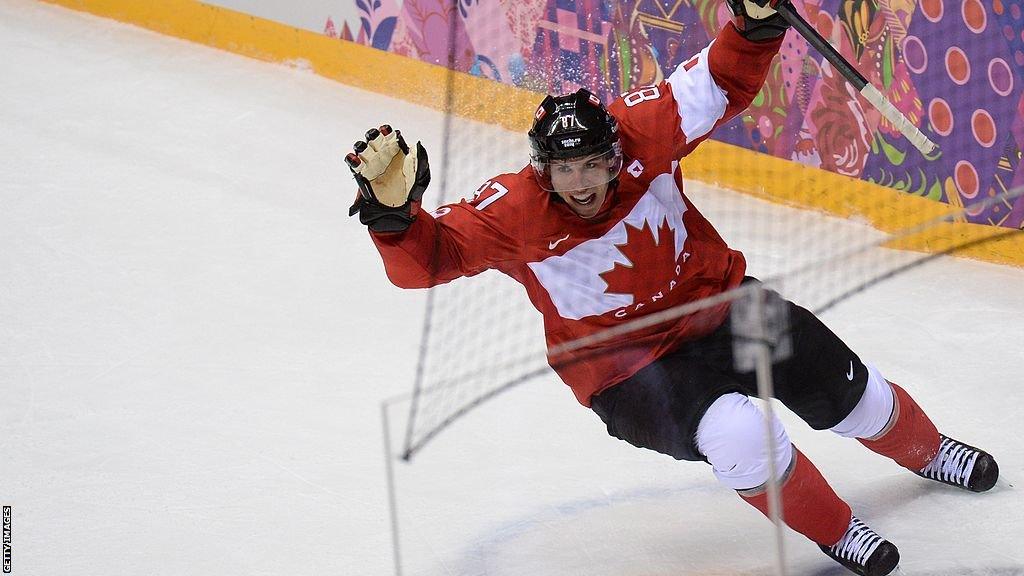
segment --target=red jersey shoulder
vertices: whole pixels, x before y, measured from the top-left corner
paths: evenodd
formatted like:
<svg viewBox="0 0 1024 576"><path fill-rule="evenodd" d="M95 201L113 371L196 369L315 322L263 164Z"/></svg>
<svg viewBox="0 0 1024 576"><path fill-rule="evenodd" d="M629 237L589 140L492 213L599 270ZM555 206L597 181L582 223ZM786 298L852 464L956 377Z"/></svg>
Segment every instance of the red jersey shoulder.
<svg viewBox="0 0 1024 576"><path fill-rule="evenodd" d="M643 159L646 163L669 162L680 158L685 147L686 138L682 131L678 107L670 86L663 81L657 84L638 88L619 97L609 106L609 110L619 123L620 137L624 154L629 157Z"/></svg>
<svg viewBox="0 0 1024 576"><path fill-rule="evenodd" d="M521 244L524 239L524 234L530 214L535 210L529 207L536 194L542 192L532 179L532 170L528 167L518 173L508 173L495 176L483 182L462 200L441 206L432 212L432 216L444 227L458 229L464 234L479 238L502 238L503 242Z"/></svg>
<svg viewBox="0 0 1024 576"><path fill-rule="evenodd" d="M517 173L508 173L495 176L482 183L468 202L478 210L484 211L493 205L499 210L518 210L531 197L531 188L537 186L529 175L530 168L528 167Z"/></svg>
<svg viewBox="0 0 1024 576"><path fill-rule="evenodd" d="M522 202L524 189L529 187L522 172L518 173L508 173L495 176L481 183L475 191L458 201L441 206L433 212L436 217L443 216L455 208L473 209L479 212L498 213L508 213L517 211Z"/></svg>

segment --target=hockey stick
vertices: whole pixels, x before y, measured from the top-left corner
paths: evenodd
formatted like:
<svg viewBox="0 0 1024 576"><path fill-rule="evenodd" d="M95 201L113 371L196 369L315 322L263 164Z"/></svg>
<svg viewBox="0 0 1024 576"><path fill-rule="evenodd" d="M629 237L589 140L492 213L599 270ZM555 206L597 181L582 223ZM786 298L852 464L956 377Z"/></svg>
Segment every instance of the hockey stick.
<svg viewBox="0 0 1024 576"><path fill-rule="evenodd" d="M830 44L807 22L799 14L789 0L784 0L774 7L780 15L823 56L829 61L836 70L848 81L923 154L927 156L935 151L938 147L902 114L890 101L861 74Z"/></svg>

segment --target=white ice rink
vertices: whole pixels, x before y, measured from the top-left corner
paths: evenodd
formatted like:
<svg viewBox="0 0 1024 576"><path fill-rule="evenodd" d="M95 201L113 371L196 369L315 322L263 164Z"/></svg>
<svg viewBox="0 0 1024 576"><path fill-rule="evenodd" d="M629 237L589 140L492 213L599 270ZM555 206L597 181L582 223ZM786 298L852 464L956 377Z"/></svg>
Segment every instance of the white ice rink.
<svg viewBox="0 0 1024 576"><path fill-rule="evenodd" d="M300 69L270 65L28 0L0 0L0 504L13 506L13 575L389 575L392 569L379 402L410 389L426 293L392 288L363 227L346 215L354 189L341 155L366 128L387 121L439 151L442 118L437 112L327 81ZM573 576L766 575L773 568L771 524L715 481L707 467L637 450L607 436L600 422L552 376L523 386L474 411L398 472L404 566L406 575ZM904 574L1024 575L1024 500L1017 486L1024 472L1021 408L1024 403L1024 270L945 258L882 284L831 311L824 319L857 351L914 394L943 431L993 452L1003 475L993 492L975 496L921 480L849 440L811 430L786 413L789 432L864 520L901 548ZM775 220L813 225L814 234L875 234L853 224L691 185L691 197L761 274L806 248L809 238L757 238L728 223L739 210L760 210ZM823 576L846 573L798 535L786 539L790 574ZM480 177L520 167L526 156L481 169ZM521 143L521 137L490 129L491 139Z"/></svg>

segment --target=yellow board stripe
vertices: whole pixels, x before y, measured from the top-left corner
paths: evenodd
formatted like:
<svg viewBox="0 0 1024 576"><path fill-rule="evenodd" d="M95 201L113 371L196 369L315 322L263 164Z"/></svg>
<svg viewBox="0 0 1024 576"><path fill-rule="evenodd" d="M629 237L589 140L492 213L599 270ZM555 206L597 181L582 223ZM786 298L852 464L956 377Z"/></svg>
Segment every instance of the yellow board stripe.
<svg viewBox="0 0 1024 576"><path fill-rule="evenodd" d="M315 73L342 83L524 133L530 124L541 94L461 73L449 74L445 66L431 64L223 8L191 0L163 0L156 2L132 0L41 0L139 26L157 32L270 62L306 61ZM952 206L753 151L709 140L683 161L686 177L716 184L779 203L823 210L841 217L856 217L887 233L899 232L956 210ZM936 253L969 243L976 244L955 254L997 263L1024 266L1024 232L1013 233L1009 229L961 222L936 225L923 233L890 244L896 248ZM947 190L955 204L961 201L955 190ZM981 242L1001 235L1000 240Z"/></svg>
<svg viewBox="0 0 1024 576"><path fill-rule="evenodd" d="M818 209L840 217L866 221L879 230L896 234L945 217L953 222L935 224L920 233L888 243L888 247L933 253L950 251L956 255L997 263L1024 266L1024 231L962 222L958 208L947 204L900 192L890 188L727 144L708 140L683 161L684 174L689 178L715 184L775 202L802 208Z"/></svg>

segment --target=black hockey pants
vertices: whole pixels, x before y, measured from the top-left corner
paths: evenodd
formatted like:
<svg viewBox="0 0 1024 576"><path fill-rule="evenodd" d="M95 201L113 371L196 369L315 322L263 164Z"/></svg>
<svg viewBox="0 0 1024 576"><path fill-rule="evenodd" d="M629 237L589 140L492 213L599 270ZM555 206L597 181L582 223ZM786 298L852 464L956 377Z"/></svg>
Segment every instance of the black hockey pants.
<svg viewBox="0 0 1024 576"><path fill-rule="evenodd" d="M606 424L609 434L639 447L651 449L682 460L705 460L696 447L695 438L698 423L709 406L723 394L735 392L757 396L757 382L753 371L739 371L734 367L733 348L733 333L730 321L726 320L715 332L698 340L688 342L642 369L631 377L595 395L591 400L591 407ZM773 365L774 394L781 402L815 429L827 429L841 422L859 402L867 383L868 373L860 359L837 336L809 311L789 301L783 301L788 309L792 354ZM743 283L758 281L748 277Z"/></svg>

